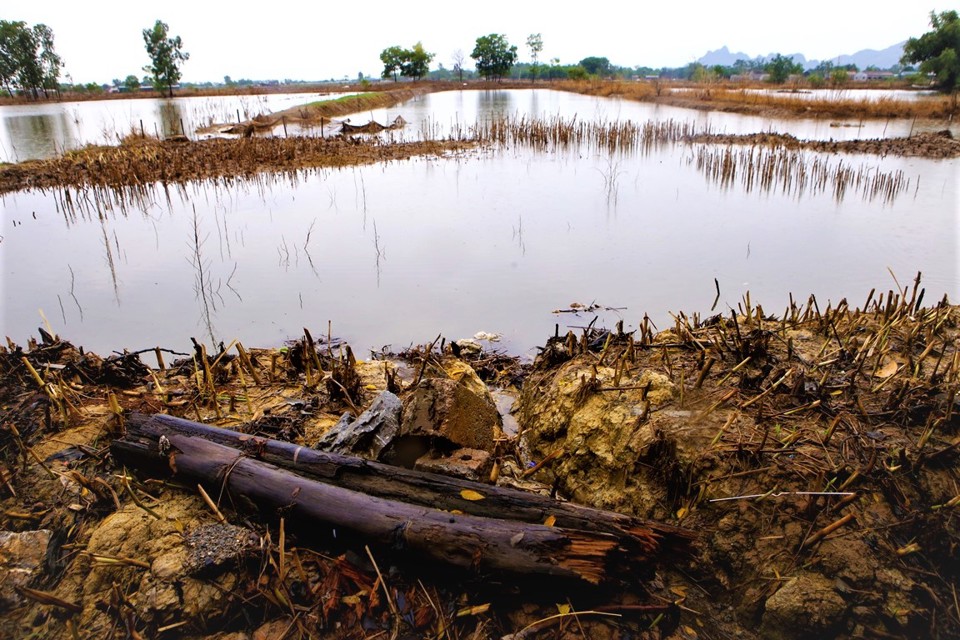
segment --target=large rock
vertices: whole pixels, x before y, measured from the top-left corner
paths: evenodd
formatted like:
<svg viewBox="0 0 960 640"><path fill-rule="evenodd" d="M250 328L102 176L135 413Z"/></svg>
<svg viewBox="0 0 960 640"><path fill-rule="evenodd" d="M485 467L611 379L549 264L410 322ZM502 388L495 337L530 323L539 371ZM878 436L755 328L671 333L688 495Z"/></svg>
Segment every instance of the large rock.
<svg viewBox="0 0 960 640"><path fill-rule="evenodd" d="M501 426L500 417L489 391L470 366L458 360L449 360L443 364L449 378L427 378L423 379L405 402L400 430L403 436L444 440L455 448L465 448L492 451Z"/></svg>
<svg viewBox="0 0 960 640"><path fill-rule="evenodd" d="M12 608L23 603L23 597L16 591L16 587L27 586L40 573L51 537L51 530L38 530L18 533L4 531L0 533L0 610Z"/></svg>
<svg viewBox="0 0 960 640"><path fill-rule="evenodd" d="M377 460L381 453L399 433L402 404L399 398L391 392L384 391L374 401L369 408L354 421L349 421L349 415L345 415L341 420L320 439L315 448L336 453L358 455Z"/></svg>
<svg viewBox="0 0 960 640"><path fill-rule="evenodd" d="M846 607L845 601L835 590L831 581L817 574L802 574L787 582L775 593L767 599L761 627L761 635L766 638L777 639L825 638L834 636L842 620Z"/></svg>
<svg viewBox="0 0 960 640"><path fill-rule="evenodd" d="M614 368L596 366L593 357L577 357L554 369L533 375L525 382L519 401L519 423L534 461L559 454L539 477L549 483L555 478L560 488L573 500L601 508L631 512L644 517L666 517L660 505L669 504L670 485L682 474L679 449L689 448L692 458L707 444L712 433L695 425L691 412L674 410L672 405L677 394L675 385L663 374L648 368L617 381ZM620 391L601 391L614 386L624 389Z"/></svg>

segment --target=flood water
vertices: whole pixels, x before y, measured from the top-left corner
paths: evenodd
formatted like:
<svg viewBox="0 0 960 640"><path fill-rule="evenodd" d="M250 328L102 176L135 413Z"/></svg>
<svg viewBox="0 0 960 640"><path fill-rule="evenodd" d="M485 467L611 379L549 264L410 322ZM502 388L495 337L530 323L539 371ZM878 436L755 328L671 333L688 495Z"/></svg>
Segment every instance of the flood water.
<svg viewBox="0 0 960 640"><path fill-rule="evenodd" d="M781 314L791 292L800 300L815 293L821 308L846 296L857 307L873 287L885 290L910 283L921 270L928 300L960 297L957 161L841 156L820 158L871 174L899 172L908 185L889 198L848 190L840 200L832 191L747 188L741 180L721 184L696 167L694 147L678 143L649 150L608 153L588 146L538 151L519 146L372 166L308 172L295 179L271 178L233 188L196 184L167 193L157 190L144 202L98 209L90 204L65 212L54 194L17 193L1 200L2 332L21 344L47 320L57 333L98 353L160 346L188 352L191 336L208 343L238 339L248 346L275 346L309 329L325 335L328 323L359 352L428 342L439 334L455 340L482 331L503 334L500 349L527 354L559 328L586 326L595 316L552 313L575 303L605 306L600 322L610 327L621 318L629 331L647 314L661 329L670 324L669 311L710 315L717 279L722 293L715 312L729 311L747 291L770 313ZM803 137L859 137L826 121L786 121L699 112L540 90L434 93L397 108L354 116L384 122L401 113L410 123L404 136L500 116L542 115L593 120L683 120L725 132L779 130ZM911 123L869 124L869 129L891 135Z"/></svg>
<svg viewBox="0 0 960 640"><path fill-rule="evenodd" d="M164 137L184 133L194 138L196 129L215 123L227 123L250 119L262 113L273 112L315 101L329 99L347 94L298 93L231 96L121 99L0 106L0 162L17 162L32 159L53 157L65 150L76 149L88 144L116 145L119 139L132 132Z"/></svg>

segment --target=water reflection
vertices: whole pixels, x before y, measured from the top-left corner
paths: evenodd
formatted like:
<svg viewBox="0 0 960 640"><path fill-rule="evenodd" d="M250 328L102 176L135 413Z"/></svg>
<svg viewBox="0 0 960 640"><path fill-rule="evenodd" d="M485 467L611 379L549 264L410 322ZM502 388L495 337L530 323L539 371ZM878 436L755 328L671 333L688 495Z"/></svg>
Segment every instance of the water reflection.
<svg viewBox="0 0 960 640"><path fill-rule="evenodd" d="M504 334L503 348L523 353L553 333L554 325L587 325L593 317L552 314L576 301L611 308L601 323L623 319L627 330L639 325L648 310L651 322L667 327L671 310L708 313L715 296L715 277L723 291L716 310L734 307L747 289L771 311L787 306L788 294L815 293L820 301L861 298L871 288L888 286L889 270L906 277L923 270L928 299L959 295L956 161L871 157L851 164L850 157L806 154L795 162L807 175L803 190L795 172L792 189L780 189L780 177L762 189L759 174L745 183L746 165L736 165L735 177L712 179L696 163L696 147L681 144L623 145L519 145L515 139L500 149L450 159L422 158L400 163L174 185L139 187L116 192L98 189L9 194L0 201L0 283L3 287L2 332L22 344L39 323L38 308L51 311L55 331L98 352L161 345L183 351L190 336L214 343L237 338L248 344L275 345L309 327L326 329L327 321L360 352L386 343L401 347L438 335L460 338L482 330ZM818 162L860 173L862 185L880 175L901 176L910 186L889 201L858 192L855 180L839 200L827 179L825 189L813 189L813 163ZM427 95L417 109L440 103L479 113L483 97L452 91L448 96ZM533 107L529 94L491 92L490 103L512 115ZM615 113L613 103L576 96L570 113ZM536 109L554 110L553 91L539 95ZM716 120L684 120L690 127L721 129Z"/></svg>
<svg viewBox="0 0 960 640"><path fill-rule="evenodd" d="M187 135L187 130L184 124L184 111L181 104L173 100L157 101L157 120L159 121L161 129L161 137L166 138L177 135Z"/></svg>
<svg viewBox="0 0 960 640"><path fill-rule="evenodd" d="M321 99L316 93L304 94L280 94L253 96L194 97L169 99L149 98L118 99L0 106L0 162L17 162L31 159L52 157L66 150L79 148L87 144L117 144L122 137L134 132L149 135L173 135L185 130L191 139L196 136L195 131L214 122L231 122Z"/></svg>
<svg viewBox="0 0 960 640"><path fill-rule="evenodd" d="M47 114L14 116L6 120L7 140L0 139L0 151L6 157L16 161L41 157L52 157L64 151L63 141L72 137L75 127L65 112Z"/></svg>

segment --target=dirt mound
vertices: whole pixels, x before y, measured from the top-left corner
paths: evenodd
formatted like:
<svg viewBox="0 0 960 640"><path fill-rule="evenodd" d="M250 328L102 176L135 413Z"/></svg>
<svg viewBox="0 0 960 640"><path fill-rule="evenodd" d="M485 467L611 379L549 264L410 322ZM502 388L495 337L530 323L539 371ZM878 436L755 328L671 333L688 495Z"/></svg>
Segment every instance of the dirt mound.
<svg viewBox="0 0 960 640"><path fill-rule="evenodd" d="M709 144L723 144L756 145L778 148L803 149L829 153L860 153L887 156L921 157L943 159L960 157L960 140L954 139L949 129L935 133L923 132L907 137L872 139L860 139L839 141L801 140L788 134L770 133L740 134L704 134L693 137L691 141Z"/></svg>
<svg viewBox="0 0 960 640"><path fill-rule="evenodd" d="M505 358L479 354L471 362L484 380L524 380L519 405L519 438L496 438L492 471L505 484L534 488L694 530L700 535L694 558L600 587L492 575L472 578L409 562L391 550L328 536L319 545L289 524L269 527L196 487L148 479L117 466L106 444L123 429L126 411L160 412L240 430L242 438L279 437L301 444L315 443L348 410L358 415L386 390L406 399L418 380L442 376L480 386L471 370L427 349L411 350L412 363L356 362L348 349L315 343L310 335L279 350L247 350L235 344L152 369L131 353L103 360L49 336L25 349L0 349L0 529L4 563L21 581L3 594L0 636L70 638L77 632L106 638L339 637L521 638L956 637L960 630L957 605L960 426L960 308L943 303L924 309L918 284L855 310L844 302L820 312L815 299L775 320L745 301L738 315L690 321L681 314L671 330L654 334L645 323L637 335L599 331L550 339L532 369L523 372ZM23 540L37 540L37 549L24 549Z"/></svg>
<svg viewBox="0 0 960 640"><path fill-rule="evenodd" d="M534 459L551 457L550 481L576 501L688 526L702 533L700 557L682 569L689 607L704 613L722 605L715 621L732 634L738 626L771 638L815 637L951 637L960 632L960 620L953 596L959 570L957 533L960 357L957 346L960 309L944 305L920 311L915 296L892 294L865 313L841 306L819 313L814 302L783 320L766 317L760 309L741 308L741 315L695 323L678 320L675 328L634 342L629 336L611 334L602 349L583 348L591 341L558 338L550 343L521 392L519 421Z"/></svg>

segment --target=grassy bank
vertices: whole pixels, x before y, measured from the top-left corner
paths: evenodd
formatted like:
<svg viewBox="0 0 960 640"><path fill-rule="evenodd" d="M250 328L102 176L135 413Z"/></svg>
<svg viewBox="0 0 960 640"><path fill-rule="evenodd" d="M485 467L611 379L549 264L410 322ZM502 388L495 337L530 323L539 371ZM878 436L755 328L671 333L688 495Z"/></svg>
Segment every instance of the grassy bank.
<svg viewBox="0 0 960 640"><path fill-rule="evenodd" d="M850 119L908 118L947 119L958 113L958 105L951 97L938 95L912 100L883 97L871 100L849 98L845 99L818 98L802 99L788 94L752 91L744 87L697 84L672 84L657 82L591 81L568 81L550 85L554 89L602 97L614 97L701 110L730 112L783 117L830 117ZM764 84L763 89L773 88Z"/></svg>

